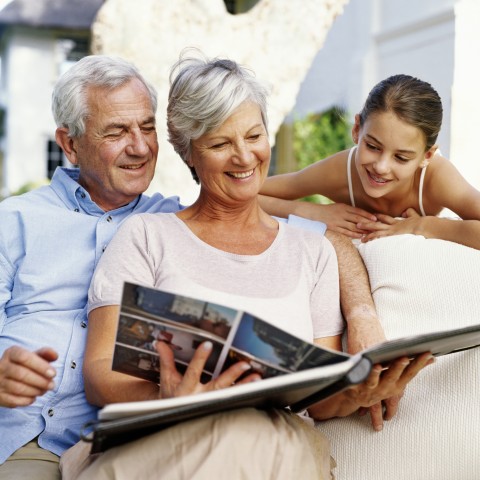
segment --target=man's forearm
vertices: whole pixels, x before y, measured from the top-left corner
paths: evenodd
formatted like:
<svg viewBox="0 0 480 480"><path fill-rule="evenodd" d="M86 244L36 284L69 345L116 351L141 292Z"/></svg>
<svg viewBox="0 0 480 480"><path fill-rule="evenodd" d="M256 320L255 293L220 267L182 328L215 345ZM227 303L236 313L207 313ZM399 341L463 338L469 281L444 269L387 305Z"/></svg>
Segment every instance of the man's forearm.
<svg viewBox="0 0 480 480"><path fill-rule="evenodd" d="M335 248L338 260L340 283L340 296L342 312L348 326L348 349L349 353L355 353L384 340L385 336L377 315L370 288L368 274L360 255L350 239L341 234L327 230L326 235Z"/></svg>

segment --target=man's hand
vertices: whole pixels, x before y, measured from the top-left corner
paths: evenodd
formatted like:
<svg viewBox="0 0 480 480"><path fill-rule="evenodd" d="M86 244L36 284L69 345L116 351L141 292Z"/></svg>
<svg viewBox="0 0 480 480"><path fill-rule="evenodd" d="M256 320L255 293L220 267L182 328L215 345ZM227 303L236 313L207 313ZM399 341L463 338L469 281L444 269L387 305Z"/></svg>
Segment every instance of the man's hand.
<svg viewBox="0 0 480 480"><path fill-rule="evenodd" d="M369 411L373 428L377 431L383 430L383 421L391 419L396 413L398 409L398 403L408 383L425 367L434 362L434 357L428 352L417 357L411 361L407 358L402 358L398 359L391 364L387 370L383 371L380 365L374 366L371 373L365 382L346 391L346 395L353 403L362 405L358 412L362 415Z"/></svg>
<svg viewBox="0 0 480 480"><path fill-rule="evenodd" d="M397 413L400 400L403 395L403 393L393 396L378 403L368 408L361 407L358 411L359 415L362 416L370 412L371 424L375 431L380 431L383 429L383 425L384 421L388 421Z"/></svg>
<svg viewBox="0 0 480 480"><path fill-rule="evenodd" d="M17 346L13 346L6 350L0 360L0 406L11 408L30 405L35 401L36 397L40 396L53 389L54 385L53 379L56 374L55 370L49 363L55 361L58 357L57 353L49 347L45 347L33 352Z"/></svg>
<svg viewBox="0 0 480 480"><path fill-rule="evenodd" d="M348 353L355 354L371 346L382 342L386 340L383 330L376 316L365 315L358 315L358 318L362 318L362 322L350 322L348 326ZM396 395L377 403L367 408L363 408L359 409L359 414L364 415L369 412L373 429L380 432L383 428L383 422L391 419L397 413L400 400L403 395L403 390ZM368 308L367 312L371 311Z"/></svg>
<svg viewBox="0 0 480 480"><path fill-rule="evenodd" d="M327 230L326 237L331 241L335 248L339 264L340 288L342 311L347 323L347 351L351 354L355 354L371 346L387 340L377 315L370 289L368 275L364 264L357 250L349 239L335 232ZM369 410L373 428L378 431L383 428L383 421L391 419L397 413L399 401L404 392L400 392L393 396L367 408L360 409L360 414L364 414Z"/></svg>

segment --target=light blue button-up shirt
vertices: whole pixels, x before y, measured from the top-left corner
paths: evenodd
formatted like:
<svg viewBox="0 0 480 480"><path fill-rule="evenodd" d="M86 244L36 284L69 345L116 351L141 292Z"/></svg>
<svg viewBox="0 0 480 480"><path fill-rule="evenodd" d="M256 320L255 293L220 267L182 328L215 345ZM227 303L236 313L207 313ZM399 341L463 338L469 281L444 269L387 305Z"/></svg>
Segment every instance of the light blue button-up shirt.
<svg viewBox="0 0 480 480"><path fill-rule="evenodd" d="M58 353L60 358L52 364L56 370L55 389L40 397L30 406L11 409L0 407L0 463L4 462L12 453L37 436L39 445L59 455L79 440L79 432L87 421L96 417L96 408L88 404L85 397L82 373L83 357L87 328L86 304L89 285L95 267L104 250L121 223L131 214L143 212L174 212L182 208L177 197L165 198L158 194L149 197L142 195L129 204L112 211L104 212L91 199L88 193L77 183L78 169L57 169L50 185L17 197L11 197L0 203L0 357L9 346L18 345L30 350L36 350L44 346L52 346Z"/></svg>

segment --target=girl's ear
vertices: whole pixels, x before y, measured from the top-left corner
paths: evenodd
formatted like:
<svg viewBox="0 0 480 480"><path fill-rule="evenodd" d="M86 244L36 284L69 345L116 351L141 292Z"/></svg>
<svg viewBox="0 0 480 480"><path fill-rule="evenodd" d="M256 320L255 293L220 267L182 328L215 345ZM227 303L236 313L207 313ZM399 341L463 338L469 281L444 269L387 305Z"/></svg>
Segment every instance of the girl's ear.
<svg viewBox="0 0 480 480"><path fill-rule="evenodd" d="M358 114L355 115L355 120L354 124L352 128L352 138L355 144L358 144L359 133L360 129L360 115Z"/></svg>
<svg viewBox="0 0 480 480"><path fill-rule="evenodd" d="M428 165L430 161L436 153L438 149L438 145L433 145L425 154L424 160L420 163L420 167L423 168L427 166Z"/></svg>

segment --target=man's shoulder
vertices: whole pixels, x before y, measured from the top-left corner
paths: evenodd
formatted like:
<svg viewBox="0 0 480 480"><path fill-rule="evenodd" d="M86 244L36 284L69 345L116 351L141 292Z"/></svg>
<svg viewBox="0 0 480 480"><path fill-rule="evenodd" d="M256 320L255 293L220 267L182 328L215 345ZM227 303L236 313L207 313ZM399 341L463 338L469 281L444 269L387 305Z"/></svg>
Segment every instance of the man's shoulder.
<svg viewBox="0 0 480 480"><path fill-rule="evenodd" d="M43 201L52 196L52 189L48 186L43 186L22 194L8 197L0 202L0 211L4 212L8 212L21 210L25 208L30 208L33 206L37 207L42 204Z"/></svg>
<svg viewBox="0 0 480 480"><path fill-rule="evenodd" d="M135 209L134 213L171 213L176 212L183 209L184 207L180 202L180 200L178 196L165 197L159 193L155 193L151 196L143 195L142 196L136 208Z"/></svg>

